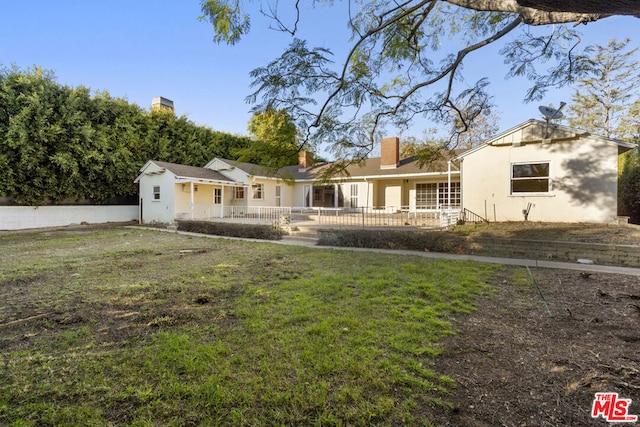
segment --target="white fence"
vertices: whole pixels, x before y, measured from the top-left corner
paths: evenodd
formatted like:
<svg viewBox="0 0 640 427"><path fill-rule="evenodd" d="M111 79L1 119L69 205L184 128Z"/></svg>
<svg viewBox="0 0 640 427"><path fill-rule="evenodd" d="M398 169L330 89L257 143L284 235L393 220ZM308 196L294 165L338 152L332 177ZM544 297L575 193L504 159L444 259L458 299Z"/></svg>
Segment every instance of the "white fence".
<svg viewBox="0 0 640 427"><path fill-rule="evenodd" d="M461 211L459 207L412 211L407 207L398 208L390 206L376 207L344 208L293 208L285 207L229 206L195 205L193 211L193 219L202 220L289 225L287 224L330 226L351 228L360 227L398 227L407 226L436 228L445 227L456 224L461 217ZM179 218L190 219L192 215L184 213Z"/></svg>
<svg viewBox="0 0 640 427"><path fill-rule="evenodd" d="M411 211L407 208L400 208L385 206L380 207L338 208L313 208L318 225L327 226L350 227L378 227L382 226L391 227L411 226L418 227L445 227L456 224L462 215L459 207L418 210Z"/></svg>
<svg viewBox="0 0 640 427"><path fill-rule="evenodd" d="M237 222L273 224L278 223L289 222L291 217L291 208L287 207L272 207L250 206L226 206L222 209L220 206L202 205L196 205L194 208L194 219L217 220Z"/></svg>
<svg viewBox="0 0 640 427"><path fill-rule="evenodd" d="M125 222L138 220L139 212L139 205L76 205L68 206L0 206L0 230L13 230L62 226L74 224L89 223Z"/></svg>

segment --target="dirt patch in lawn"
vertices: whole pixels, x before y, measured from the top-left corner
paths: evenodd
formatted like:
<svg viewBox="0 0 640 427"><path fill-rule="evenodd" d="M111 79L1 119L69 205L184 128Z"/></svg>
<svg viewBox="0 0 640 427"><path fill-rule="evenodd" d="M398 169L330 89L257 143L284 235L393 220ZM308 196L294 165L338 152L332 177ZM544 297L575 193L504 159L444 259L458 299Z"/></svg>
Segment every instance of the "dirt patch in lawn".
<svg viewBox="0 0 640 427"><path fill-rule="evenodd" d="M595 392L617 392L621 398L633 399L628 414L640 415L640 281L637 277L607 274L589 274L571 271L536 269L532 271L534 280L525 269L507 267L494 279L496 294L481 300L477 312L454 321L459 334L443 343L448 353L437 359L434 368L439 373L450 375L457 384L448 400L454 404L453 410L443 412L430 420L444 426L600 426L609 424L601 417L596 420L590 416ZM539 293L533 281L541 288Z"/></svg>
<svg viewBox="0 0 640 427"><path fill-rule="evenodd" d="M503 222L499 223L469 224L453 227L452 233L475 237L490 237L516 239L551 240L581 242L636 245L640 244L640 226L627 224L619 225L595 224L578 223L574 224L568 223L513 222Z"/></svg>

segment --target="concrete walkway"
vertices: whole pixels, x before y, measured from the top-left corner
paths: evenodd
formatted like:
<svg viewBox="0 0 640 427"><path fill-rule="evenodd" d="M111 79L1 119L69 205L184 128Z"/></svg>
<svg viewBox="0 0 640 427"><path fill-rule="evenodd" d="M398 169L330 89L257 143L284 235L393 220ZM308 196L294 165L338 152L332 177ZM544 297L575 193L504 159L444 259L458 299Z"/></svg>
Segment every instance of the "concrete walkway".
<svg viewBox="0 0 640 427"><path fill-rule="evenodd" d="M328 246L317 246L317 239L293 237L286 237L281 240L262 240L209 235L147 227L133 226L127 228L169 232L196 237L213 238L248 241L259 243L265 243L300 246L321 250L330 250L383 253L391 255L414 256L437 259L442 259L464 261L473 261L487 263L517 266L571 270L640 276L640 268L625 267L590 264L584 264L538 260L470 255L460 255L444 253L403 250L396 250L365 248L355 248Z"/></svg>

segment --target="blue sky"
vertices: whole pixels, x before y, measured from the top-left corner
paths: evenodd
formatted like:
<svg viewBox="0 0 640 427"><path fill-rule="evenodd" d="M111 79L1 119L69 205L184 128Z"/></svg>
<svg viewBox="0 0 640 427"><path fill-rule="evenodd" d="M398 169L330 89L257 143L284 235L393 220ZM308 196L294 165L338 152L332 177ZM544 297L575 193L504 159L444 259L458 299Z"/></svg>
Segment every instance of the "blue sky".
<svg viewBox="0 0 640 427"><path fill-rule="evenodd" d="M290 40L283 34L267 29L267 21L258 16L254 17L251 34L235 46L217 45L212 41L213 33L210 25L197 19L200 13L200 0L0 0L0 63L5 66L15 65L24 68L36 65L54 71L59 83L71 86L87 86L94 91L103 90L146 108L153 97L162 96L174 100L177 115L186 114L190 120L217 130L245 135L251 107L243 101L251 91L249 72L276 58ZM501 114L500 129L505 130L531 118L539 118L538 105L570 102L572 88L551 92L543 102L527 104L522 103L529 82L523 79L504 79L507 69L497 54L498 48L490 47L472 54L465 68L469 73L469 80L485 75L491 79L490 90ZM343 15L332 11L317 10L302 17L303 35L313 38L312 46L336 47L346 45ZM581 27L586 43L606 44L609 39L631 37L634 46L640 45L640 20L633 18L610 18ZM414 134L420 136L422 128Z"/></svg>

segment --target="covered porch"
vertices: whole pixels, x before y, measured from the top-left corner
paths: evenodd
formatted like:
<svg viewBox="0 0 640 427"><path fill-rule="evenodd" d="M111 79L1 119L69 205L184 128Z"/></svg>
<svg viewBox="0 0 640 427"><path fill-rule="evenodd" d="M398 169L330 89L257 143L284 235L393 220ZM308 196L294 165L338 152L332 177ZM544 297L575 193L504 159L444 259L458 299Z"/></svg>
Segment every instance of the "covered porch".
<svg viewBox="0 0 640 427"><path fill-rule="evenodd" d="M225 214L232 208L247 208L247 199L246 194L248 190L248 185L240 183L233 183L199 179L181 178L176 180L174 195L174 205L175 219L193 219L224 218Z"/></svg>

